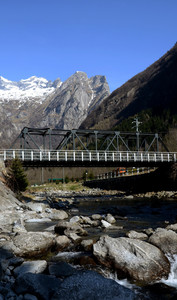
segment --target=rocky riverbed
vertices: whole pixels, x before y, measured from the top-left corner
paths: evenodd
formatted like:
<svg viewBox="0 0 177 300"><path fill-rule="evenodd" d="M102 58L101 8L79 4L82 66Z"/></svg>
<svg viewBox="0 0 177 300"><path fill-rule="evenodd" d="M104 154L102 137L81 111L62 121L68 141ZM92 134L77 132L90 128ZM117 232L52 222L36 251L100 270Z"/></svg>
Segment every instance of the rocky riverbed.
<svg viewBox="0 0 177 300"><path fill-rule="evenodd" d="M141 198L142 195L129 195L115 191L110 194L101 190L83 191L79 192L47 191L25 195L21 201L17 200L14 194L0 181L0 299L24 299L28 300L43 299L103 299L107 300L112 299L159 299L159 295L148 287L157 285L157 282L168 280L172 266L171 262L177 254L177 224L171 224L164 222L164 227L152 228L146 228L139 230L123 230L128 217L120 213L112 206L111 212L105 210L101 213L84 214L79 208L80 202L88 203L93 202L99 206L99 201L109 200L112 204L117 196L122 201ZM166 198L175 199L177 194L170 192L165 194L161 193L143 195L148 198L159 199ZM176 299L176 289L166 290L161 282L161 287L165 292L161 292L161 299ZM127 278L132 284L131 289L121 285L121 280ZM102 276L106 273L114 273L119 280L117 281ZM138 288L133 288L135 283Z"/></svg>

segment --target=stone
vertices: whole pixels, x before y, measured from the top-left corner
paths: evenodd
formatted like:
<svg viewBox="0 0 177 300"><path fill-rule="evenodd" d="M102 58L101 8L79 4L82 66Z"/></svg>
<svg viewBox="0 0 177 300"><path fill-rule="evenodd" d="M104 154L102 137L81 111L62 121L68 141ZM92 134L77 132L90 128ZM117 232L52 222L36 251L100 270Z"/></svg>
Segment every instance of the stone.
<svg viewBox="0 0 177 300"><path fill-rule="evenodd" d="M63 210L52 209L51 213L48 214L48 217L53 220L63 220L68 218L68 214Z"/></svg>
<svg viewBox="0 0 177 300"><path fill-rule="evenodd" d="M24 233L20 233L16 235L16 236L12 238L15 249L13 249L16 255L24 257L36 257L44 254L48 252L55 244L55 237L52 233L46 232L28 232Z"/></svg>
<svg viewBox="0 0 177 300"><path fill-rule="evenodd" d="M32 210L38 213L43 213L41 212L45 211L46 207L46 204L42 203L29 202L25 205L28 207Z"/></svg>
<svg viewBox="0 0 177 300"><path fill-rule="evenodd" d="M67 277L72 275L78 272L76 268L74 268L70 265L67 263L63 261L55 263L50 263L49 266L49 274L57 277Z"/></svg>
<svg viewBox="0 0 177 300"><path fill-rule="evenodd" d="M79 225L77 224L71 223L64 232L64 234L68 236L69 233L73 233L83 236L87 236L88 234L88 232Z"/></svg>
<svg viewBox="0 0 177 300"><path fill-rule="evenodd" d="M156 246L162 250L165 254L173 254L171 255L177 254L177 233L172 230L168 230L163 228L157 228L153 234L150 237L148 241L152 244Z"/></svg>
<svg viewBox="0 0 177 300"><path fill-rule="evenodd" d="M101 220L101 224L103 228L107 228L111 227L111 224L108 222L104 220Z"/></svg>
<svg viewBox="0 0 177 300"><path fill-rule="evenodd" d="M134 292L129 289L122 286L115 282L114 280L105 278L99 274L94 271L81 271L67 278L61 283L60 288L54 295L51 300L62 300L81 299L86 300L84 299L95 300L124 300L122 299L131 300L137 300L137 296Z"/></svg>
<svg viewBox="0 0 177 300"><path fill-rule="evenodd" d="M92 239L88 239L86 240L82 240L81 245L84 249L86 251L91 251L93 247L94 241Z"/></svg>
<svg viewBox="0 0 177 300"><path fill-rule="evenodd" d="M67 232L67 234L68 238L69 238L75 243L80 241L81 239L82 238L75 233L71 232Z"/></svg>
<svg viewBox="0 0 177 300"><path fill-rule="evenodd" d="M39 273L43 273L47 267L47 262L44 260L38 260L33 261L27 261L23 262L20 266L16 267L13 272L15 276L16 277L22 274L28 273L30 273L28 272L37 274Z"/></svg>
<svg viewBox="0 0 177 300"><path fill-rule="evenodd" d="M127 238L123 237L117 238L112 238L108 236L102 236L97 243L93 245L93 253L101 263L107 266L114 266L115 269L119 270L132 279L140 281L144 283L148 283L153 282L162 278L168 276L170 269L170 265L168 260L161 250L154 246L146 242L140 240Z"/></svg>
<svg viewBox="0 0 177 300"><path fill-rule="evenodd" d="M169 229L174 231L177 232L177 222L176 224L172 224L167 226L166 229L168 229L169 231Z"/></svg>
<svg viewBox="0 0 177 300"><path fill-rule="evenodd" d="M23 300L38 300L36 296L29 294L25 294L23 298Z"/></svg>
<svg viewBox="0 0 177 300"><path fill-rule="evenodd" d="M58 236L55 238L56 244L56 249L58 250L62 250L68 247L71 243L70 239L66 236L64 235L60 235L62 236Z"/></svg>
<svg viewBox="0 0 177 300"><path fill-rule="evenodd" d="M107 217L106 215L105 219L108 223L112 224L116 223L116 220L111 214L107 214Z"/></svg>
<svg viewBox="0 0 177 300"><path fill-rule="evenodd" d="M90 217L94 220L101 220L102 218L102 216L98 214L94 214Z"/></svg>
<svg viewBox="0 0 177 300"><path fill-rule="evenodd" d="M133 230L132 230L128 232L127 231L126 236L132 239L134 239L147 240L148 238L147 234L141 232L137 232Z"/></svg>
<svg viewBox="0 0 177 300"><path fill-rule="evenodd" d="M16 279L14 286L14 289L17 294L31 294L37 297L37 299L46 300L52 299L53 294L57 292L60 288L61 281L58 279L54 277L49 276L45 274L41 274L25 273L26 274L19 275Z"/></svg>
<svg viewBox="0 0 177 300"><path fill-rule="evenodd" d="M69 222L72 223L78 223L82 220L81 219L79 216L75 216L71 218Z"/></svg>

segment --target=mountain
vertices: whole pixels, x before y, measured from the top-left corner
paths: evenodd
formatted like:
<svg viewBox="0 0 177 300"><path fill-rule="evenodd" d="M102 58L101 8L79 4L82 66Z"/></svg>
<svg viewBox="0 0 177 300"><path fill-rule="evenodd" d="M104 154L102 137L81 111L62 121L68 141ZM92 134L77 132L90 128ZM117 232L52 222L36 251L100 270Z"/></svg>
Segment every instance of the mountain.
<svg viewBox="0 0 177 300"><path fill-rule="evenodd" d="M101 103L103 99L109 95L109 87L106 80L105 76L94 76L89 79L86 73L82 72L76 72L59 87L55 91L55 92L47 97L46 100L32 116L30 120L30 124L37 126L40 122L40 126L44 127L48 126L52 128L60 128L67 129L78 128L80 125L91 111L92 109Z"/></svg>
<svg viewBox="0 0 177 300"><path fill-rule="evenodd" d="M162 115L164 111L169 111L171 115L177 114L177 42L172 49L145 70L132 78L102 101L100 105L91 112L81 125L80 128L110 129L121 123L121 121L142 111L150 109L153 113L152 115Z"/></svg>
<svg viewBox="0 0 177 300"><path fill-rule="evenodd" d="M108 85L105 76L95 76L88 78L87 74L83 72L77 72L63 82L58 78L53 82L46 79L33 76L27 79L16 82L0 77L0 124L1 128L0 135L1 147L9 147L13 140L20 132L23 127L45 127L67 129L78 128L83 121L91 111L95 107L102 102L102 100L110 94Z"/></svg>

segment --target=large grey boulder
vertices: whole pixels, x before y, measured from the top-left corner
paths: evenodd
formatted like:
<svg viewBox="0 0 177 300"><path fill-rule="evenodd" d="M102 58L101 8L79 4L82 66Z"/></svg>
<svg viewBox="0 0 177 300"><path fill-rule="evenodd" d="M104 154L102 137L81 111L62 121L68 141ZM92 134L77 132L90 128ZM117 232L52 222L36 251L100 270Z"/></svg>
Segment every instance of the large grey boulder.
<svg viewBox="0 0 177 300"><path fill-rule="evenodd" d="M156 246L161 249L164 253L169 254L177 254L177 233L172 230L168 230L163 228L157 228L154 233L150 236L149 241L152 244Z"/></svg>
<svg viewBox="0 0 177 300"><path fill-rule="evenodd" d="M15 247L14 252L16 255L24 257L37 257L46 253L55 245L55 237L52 233L46 232L29 232L23 233L23 232L16 235L16 236L12 238L13 243Z"/></svg>
<svg viewBox="0 0 177 300"><path fill-rule="evenodd" d="M139 240L126 238L122 237L118 238L112 238L108 236L102 236L97 243L93 245L93 252L94 254L100 262L107 266L114 266L116 270L121 270L124 274L130 278L146 283L155 281L168 276L170 270L170 266L169 262L163 253L156 247L146 242Z"/></svg>
<svg viewBox="0 0 177 300"><path fill-rule="evenodd" d="M93 271L83 271L75 274L65 279L61 284L60 288L50 300L74 300L81 299L86 300L84 299L95 300L124 300L122 299L131 300L138 300L138 296L134 294L134 292L120 285L111 279L107 279Z"/></svg>

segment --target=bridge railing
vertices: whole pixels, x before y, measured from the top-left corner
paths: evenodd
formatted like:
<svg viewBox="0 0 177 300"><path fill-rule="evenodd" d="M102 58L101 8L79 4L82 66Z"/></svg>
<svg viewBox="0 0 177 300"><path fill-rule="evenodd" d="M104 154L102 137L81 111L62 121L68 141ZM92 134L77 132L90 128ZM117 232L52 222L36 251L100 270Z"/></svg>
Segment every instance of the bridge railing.
<svg viewBox="0 0 177 300"><path fill-rule="evenodd" d="M23 161L89 161L95 161L99 162L103 161L120 162L176 162L177 154L176 152L137 152L115 151L97 151L91 150L93 151L89 151L75 150L77 151L69 150L64 150L58 151L54 150L50 151L44 150L46 151L40 150L29 150L16 149L12 150L0 150L0 159L5 161L13 159L17 157Z"/></svg>

